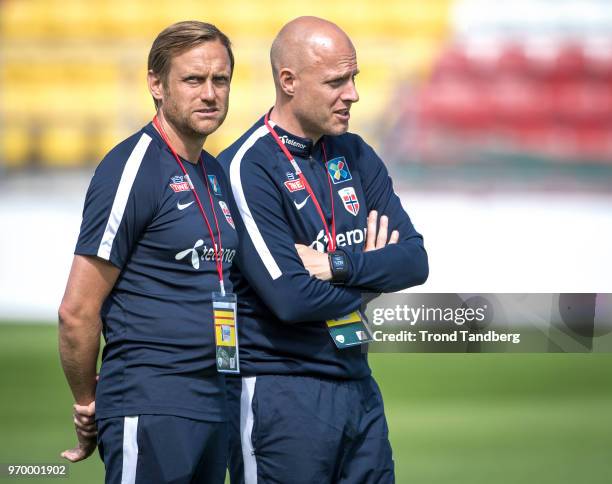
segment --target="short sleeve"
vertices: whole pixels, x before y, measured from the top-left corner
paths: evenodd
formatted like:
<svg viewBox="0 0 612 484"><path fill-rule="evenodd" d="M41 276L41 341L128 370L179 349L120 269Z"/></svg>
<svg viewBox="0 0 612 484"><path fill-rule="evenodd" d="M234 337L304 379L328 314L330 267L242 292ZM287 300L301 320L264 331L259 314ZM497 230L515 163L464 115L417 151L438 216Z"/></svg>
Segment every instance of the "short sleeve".
<svg viewBox="0 0 612 484"><path fill-rule="evenodd" d="M119 145L107 155L97 168L88 189L84 206L82 223L75 251L79 255L92 255L108 261L120 269L124 267L135 245L152 219L156 208L156 194L160 191L156 188L155 179L156 172L151 173L147 168L152 164L146 162L155 154L151 142L152 138L145 132L135 139L131 138Z"/></svg>

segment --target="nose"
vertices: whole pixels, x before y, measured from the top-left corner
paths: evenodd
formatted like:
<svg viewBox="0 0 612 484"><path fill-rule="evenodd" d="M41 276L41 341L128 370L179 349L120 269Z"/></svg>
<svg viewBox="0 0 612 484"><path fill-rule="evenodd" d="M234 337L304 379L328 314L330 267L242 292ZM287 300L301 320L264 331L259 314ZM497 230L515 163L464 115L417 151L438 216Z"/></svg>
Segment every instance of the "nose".
<svg viewBox="0 0 612 484"><path fill-rule="evenodd" d="M348 102L355 103L359 101L359 96L354 79L351 79L347 84L347 86L343 95L343 100Z"/></svg>
<svg viewBox="0 0 612 484"><path fill-rule="evenodd" d="M207 82L202 83L200 94L201 100L206 101L214 101L216 94L214 85L211 79L205 81Z"/></svg>

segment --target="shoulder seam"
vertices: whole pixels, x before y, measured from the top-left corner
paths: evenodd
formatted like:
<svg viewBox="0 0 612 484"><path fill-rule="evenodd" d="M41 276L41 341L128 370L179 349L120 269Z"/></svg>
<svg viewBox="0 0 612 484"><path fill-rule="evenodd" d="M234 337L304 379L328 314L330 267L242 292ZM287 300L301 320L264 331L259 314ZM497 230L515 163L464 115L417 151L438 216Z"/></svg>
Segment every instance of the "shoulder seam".
<svg viewBox="0 0 612 484"><path fill-rule="evenodd" d="M130 193L143 159L152 139L147 133L143 133L132 150L124 166L117 190L102 238L97 252L97 256L105 260L109 260L116 234L121 223Z"/></svg>

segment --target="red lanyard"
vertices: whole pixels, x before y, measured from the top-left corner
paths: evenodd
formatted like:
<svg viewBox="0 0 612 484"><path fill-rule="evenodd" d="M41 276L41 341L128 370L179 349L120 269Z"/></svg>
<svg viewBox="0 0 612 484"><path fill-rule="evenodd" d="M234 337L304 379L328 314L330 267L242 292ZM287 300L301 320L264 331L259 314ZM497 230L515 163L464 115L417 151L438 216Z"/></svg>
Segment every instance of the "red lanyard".
<svg viewBox="0 0 612 484"><path fill-rule="evenodd" d="M331 218L331 236L327 222L320 205L310 185L302 171L293 157L272 127L269 122L269 113L266 113L264 120L266 126L285 155L288 159L314 204L324 226L328 242L327 245L328 252L334 252L336 248L336 230L334 208L334 200L331 179L328 168L328 162L324 142L321 143L330 193L332 217Z"/></svg>
<svg viewBox="0 0 612 484"><path fill-rule="evenodd" d="M215 261L217 270L219 277L220 291L222 295L225 295L223 276L222 249L221 232L219 228L218 220L216 214L207 174L204 164L204 161L200 153L200 158L202 169L204 176L204 182L207 188L212 211L218 235L218 245L217 245L212 228L209 221L202 204L193 184L189 178L188 174L176 151L173 148L156 114L153 119L153 123L160 133L176 160L182 171L187 178L189 187L192 192L209 232L214 247Z"/></svg>

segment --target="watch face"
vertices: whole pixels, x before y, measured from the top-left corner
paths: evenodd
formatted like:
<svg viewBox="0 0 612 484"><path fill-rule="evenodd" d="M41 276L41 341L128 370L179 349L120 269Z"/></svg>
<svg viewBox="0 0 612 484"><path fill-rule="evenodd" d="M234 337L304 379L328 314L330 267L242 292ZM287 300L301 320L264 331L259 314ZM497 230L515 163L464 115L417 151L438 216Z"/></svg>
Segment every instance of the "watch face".
<svg viewBox="0 0 612 484"><path fill-rule="evenodd" d="M348 270L346 256L343 252L339 252L335 253L331 253L329 258L330 262L330 267L332 274L332 281L336 283L342 283L347 279L348 275Z"/></svg>
<svg viewBox="0 0 612 484"><path fill-rule="evenodd" d="M334 253L331 258L332 260L333 265L336 270L340 271L344 270L346 263L345 259L344 254L340 253Z"/></svg>

